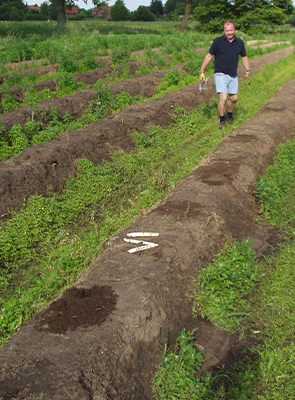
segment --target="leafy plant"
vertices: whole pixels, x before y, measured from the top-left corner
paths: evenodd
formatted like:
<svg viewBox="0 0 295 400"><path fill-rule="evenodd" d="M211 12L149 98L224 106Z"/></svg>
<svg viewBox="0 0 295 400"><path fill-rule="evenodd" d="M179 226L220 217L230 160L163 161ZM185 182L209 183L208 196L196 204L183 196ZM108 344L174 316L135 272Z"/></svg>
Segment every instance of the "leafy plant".
<svg viewBox="0 0 295 400"><path fill-rule="evenodd" d="M184 400L199 400L206 392L206 381L196 378L196 374L200 369L204 360L204 356L199 352L194 344L194 339L193 332L186 332L183 330L177 340L174 351L169 353L167 351L167 346L165 346L165 352L162 363L157 367L157 371L153 379L153 392L157 400L179 399Z"/></svg>
<svg viewBox="0 0 295 400"><path fill-rule="evenodd" d="M242 243L235 242L231 243L226 243L224 251L217 256L213 263L201 271L196 282L196 313L204 317L208 317L212 323L223 326L229 329L237 329L241 320L250 316L250 310L246 300L245 296L249 294L258 280L257 271L257 265L255 261L255 252L251 247L248 239L244 239Z"/></svg>
<svg viewBox="0 0 295 400"><path fill-rule="evenodd" d="M285 145L279 145L278 152L275 161L276 161L274 165L268 168L266 176L260 176L256 184L257 191L256 194L261 203L262 212L267 214L269 218L269 222L274 223L278 220L282 220L282 204L285 200L285 195L294 181L295 173L295 145L294 141L290 141ZM283 213L285 215L285 209Z"/></svg>

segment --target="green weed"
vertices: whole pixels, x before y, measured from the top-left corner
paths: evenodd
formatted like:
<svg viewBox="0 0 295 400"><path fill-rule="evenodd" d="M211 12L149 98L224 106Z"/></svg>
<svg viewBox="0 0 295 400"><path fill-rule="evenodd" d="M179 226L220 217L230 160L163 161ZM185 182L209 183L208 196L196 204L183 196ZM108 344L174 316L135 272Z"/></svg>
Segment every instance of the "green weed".
<svg viewBox="0 0 295 400"><path fill-rule="evenodd" d="M249 242L246 238L242 243L235 242L226 244L223 252L219 254L209 266L201 271L196 282L196 295L195 314L208 317L213 324L223 326L228 329L234 330L240 327L240 321L251 316L251 311L249 304L246 300L246 296L251 292L255 284L258 280L257 269L257 265L255 259L255 252L251 247Z"/></svg>
<svg viewBox="0 0 295 400"><path fill-rule="evenodd" d="M173 399L190 400L198 400L205 394L207 389L205 380L197 379L196 374L200 369L204 360L204 356L198 351L193 342L194 340L193 332L186 332L183 330L177 339L175 349L173 352L168 353L166 347L162 363L157 367L157 371L153 379L153 392L157 400Z"/></svg>
<svg viewBox="0 0 295 400"><path fill-rule="evenodd" d="M268 168L267 176L260 176L256 184L256 196L260 201L263 214L268 216L267 217L270 224L277 224L278 219L281 222L284 216L286 222L289 222L286 214L289 210L282 207L286 200L286 194L294 180L295 172L295 142L291 140L288 144L279 146L277 155L275 160L275 164Z"/></svg>

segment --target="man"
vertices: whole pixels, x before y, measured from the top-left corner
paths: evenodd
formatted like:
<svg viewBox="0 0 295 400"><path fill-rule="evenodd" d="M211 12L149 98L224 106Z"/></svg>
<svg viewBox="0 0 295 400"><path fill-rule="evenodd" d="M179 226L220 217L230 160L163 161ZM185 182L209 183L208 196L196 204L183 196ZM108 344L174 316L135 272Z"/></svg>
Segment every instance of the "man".
<svg viewBox="0 0 295 400"><path fill-rule="evenodd" d="M235 26L233 22L227 21L224 25L224 35L214 39L208 53L205 57L200 72L200 77L201 81L205 81L205 70L215 55L214 79L215 81L216 91L219 95L218 112L219 110L220 119L219 128L224 130L225 124L225 120L232 125L233 119L232 115L238 96L238 83L237 70L240 55L246 72L246 76L249 84L251 83L250 66L248 58L246 54L245 46L243 41L235 36ZM228 98L228 112L225 116L226 104Z"/></svg>

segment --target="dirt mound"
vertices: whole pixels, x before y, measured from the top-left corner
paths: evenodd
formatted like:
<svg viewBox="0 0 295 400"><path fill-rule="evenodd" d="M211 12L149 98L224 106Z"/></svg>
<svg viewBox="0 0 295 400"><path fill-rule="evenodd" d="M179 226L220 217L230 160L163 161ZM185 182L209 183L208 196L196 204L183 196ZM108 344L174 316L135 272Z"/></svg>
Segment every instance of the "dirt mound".
<svg viewBox="0 0 295 400"><path fill-rule="evenodd" d="M108 302L113 306L103 323L92 324L93 315L85 309L84 297L77 298L73 296L75 312L67 313L68 321L83 311L90 319L79 326L69 325L65 333L58 333L50 328L52 312L67 298L68 292L18 332L0 352L1 374L0 395L4 399L68 399L131 400L152 399L150 385L155 366L161 360L164 344L172 342L182 329L198 328L196 339L205 349L206 359L205 368L209 368L233 356L233 350L243 347L236 338L220 332L206 321L191 318L194 286L193 280L198 270L206 266L223 247L229 236L241 241L244 236L253 240L253 246L259 258L278 239L269 227L256 225L253 217L257 216L257 206L253 194L252 183L272 161L277 145L291 137L295 128L295 79L292 79L254 118L234 132L214 151L206 163L188 176L165 201L148 214L142 217L108 243L104 251L72 293L91 293L101 288L109 288L105 293L100 292L102 306ZM159 246L144 252L132 254L126 252L131 246L122 239L131 231L159 232L156 242Z"/></svg>
<svg viewBox="0 0 295 400"><path fill-rule="evenodd" d="M116 150L129 151L133 148L132 131L144 132L147 126L151 124L166 126L173 123L174 106L179 106L188 111L209 100L215 93L212 78L208 86L208 90L200 94L196 85L183 89L176 93L170 93L163 98L151 103L132 105L121 112L96 123L82 131L74 131L59 138L55 141L25 149L20 156L13 159L10 163L0 162L0 189L1 199L0 214L3 220L10 217L10 210L19 206L30 196L36 194L46 195L48 188L52 191L59 191L63 186L64 181L75 172L75 160L79 158L87 158L96 164L100 163L108 158L111 153ZM151 95L165 71L154 74L126 80L113 86L113 93L128 92L134 96L142 91ZM58 112L62 115L67 111L72 115L81 115L85 103L89 101L90 91L84 91L64 99L56 99L60 104ZM292 53L295 48L291 47L251 61L251 69L254 75L269 63L276 63L280 58ZM26 121L30 114L30 109L15 110L20 116L15 115L11 123L22 120ZM239 68L240 78L244 74L243 69ZM52 106L57 103L52 102Z"/></svg>

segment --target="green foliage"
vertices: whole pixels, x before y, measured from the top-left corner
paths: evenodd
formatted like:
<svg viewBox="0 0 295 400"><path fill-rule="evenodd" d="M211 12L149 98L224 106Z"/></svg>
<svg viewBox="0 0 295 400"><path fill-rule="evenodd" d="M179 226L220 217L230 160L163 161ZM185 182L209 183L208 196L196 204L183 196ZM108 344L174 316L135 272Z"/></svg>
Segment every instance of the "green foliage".
<svg viewBox="0 0 295 400"><path fill-rule="evenodd" d="M278 219L282 220L282 202L284 202L286 193L289 189L295 178L295 142L291 140L288 144L279 146L275 164L268 168L266 176L259 176L259 179L256 183L257 190L256 197L261 201L262 212L268 216L270 223L276 224Z"/></svg>
<svg viewBox="0 0 295 400"><path fill-rule="evenodd" d="M125 21L129 19L130 18L130 14L128 10L125 5L123 0L116 0L115 4L112 6L111 11L111 16L112 20L117 21Z"/></svg>
<svg viewBox="0 0 295 400"><path fill-rule="evenodd" d="M251 291L258 279L257 272L257 265L255 261L255 253L250 245L249 240L245 239L242 243L235 242L226 244L224 251L217 256L213 263L201 271L198 277L196 285L196 308L201 315L208 317L213 324L223 326L229 329L237 329L242 319L249 316L250 309L245 298Z"/></svg>
<svg viewBox="0 0 295 400"><path fill-rule="evenodd" d="M11 95L7 90L6 92L2 97L0 107L0 112L2 113L6 113L11 110L13 110L19 108L19 104Z"/></svg>
<svg viewBox="0 0 295 400"><path fill-rule="evenodd" d="M118 112L123 109L127 107L132 104L133 104L134 101L130 94L126 92L123 92L117 95L116 94L114 101L112 105L112 111L114 112Z"/></svg>
<svg viewBox="0 0 295 400"><path fill-rule="evenodd" d="M151 0L150 7L149 7L151 12L158 17L164 14L164 8L161 0Z"/></svg>
<svg viewBox="0 0 295 400"><path fill-rule="evenodd" d="M171 86L177 86L181 79L181 77L178 69L173 69L172 71L164 75L162 84L160 83L157 89L158 92L163 91L170 87Z"/></svg>
<svg viewBox="0 0 295 400"><path fill-rule="evenodd" d="M155 17L147 7L140 5L137 9L133 14L133 20L136 21L154 21L155 19Z"/></svg>
<svg viewBox="0 0 295 400"><path fill-rule="evenodd" d="M206 32L223 32L223 23L227 20L234 20L237 28L238 29L248 33L252 33L257 32L257 26L261 30L261 25L280 25L284 24L289 20L289 16L294 8L291 0L277 1L276 2L255 0L251 3L238 0L240 1L231 2L227 0L224 0L217 3L213 0L200 0L194 10L194 18L201 23L202 30Z"/></svg>
<svg viewBox="0 0 295 400"><path fill-rule="evenodd" d="M245 31L250 34L253 34L257 32L257 26L261 24L264 25L282 25L289 20L288 14L287 16L282 9L275 7L265 8L256 9L252 11L249 11L237 20L237 26L239 30Z"/></svg>
<svg viewBox="0 0 295 400"><path fill-rule="evenodd" d="M194 344L194 339L193 332L186 332L183 330L177 340L174 352L167 353L167 347L165 350L162 363L157 367L157 371L153 379L153 392L157 400L177 399L186 400L198 400L207 392L206 383L200 379L196 378L196 373L199 371L204 360L204 356L199 352Z"/></svg>
<svg viewBox="0 0 295 400"><path fill-rule="evenodd" d="M66 96L66 95L74 93L79 90L86 88L86 87L87 86L80 82L76 82L72 74L70 73L64 72L60 77L57 83L56 90L58 97Z"/></svg>
<svg viewBox="0 0 295 400"><path fill-rule="evenodd" d="M292 14L290 18L290 21L289 21L292 26L295 27L295 14Z"/></svg>
<svg viewBox="0 0 295 400"><path fill-rule="evenodd" d="M127 46L119 46L119 47L112 50L112 62L114 65L119 64L127 63L129 61L131 52L130 51Z"/></svg>

